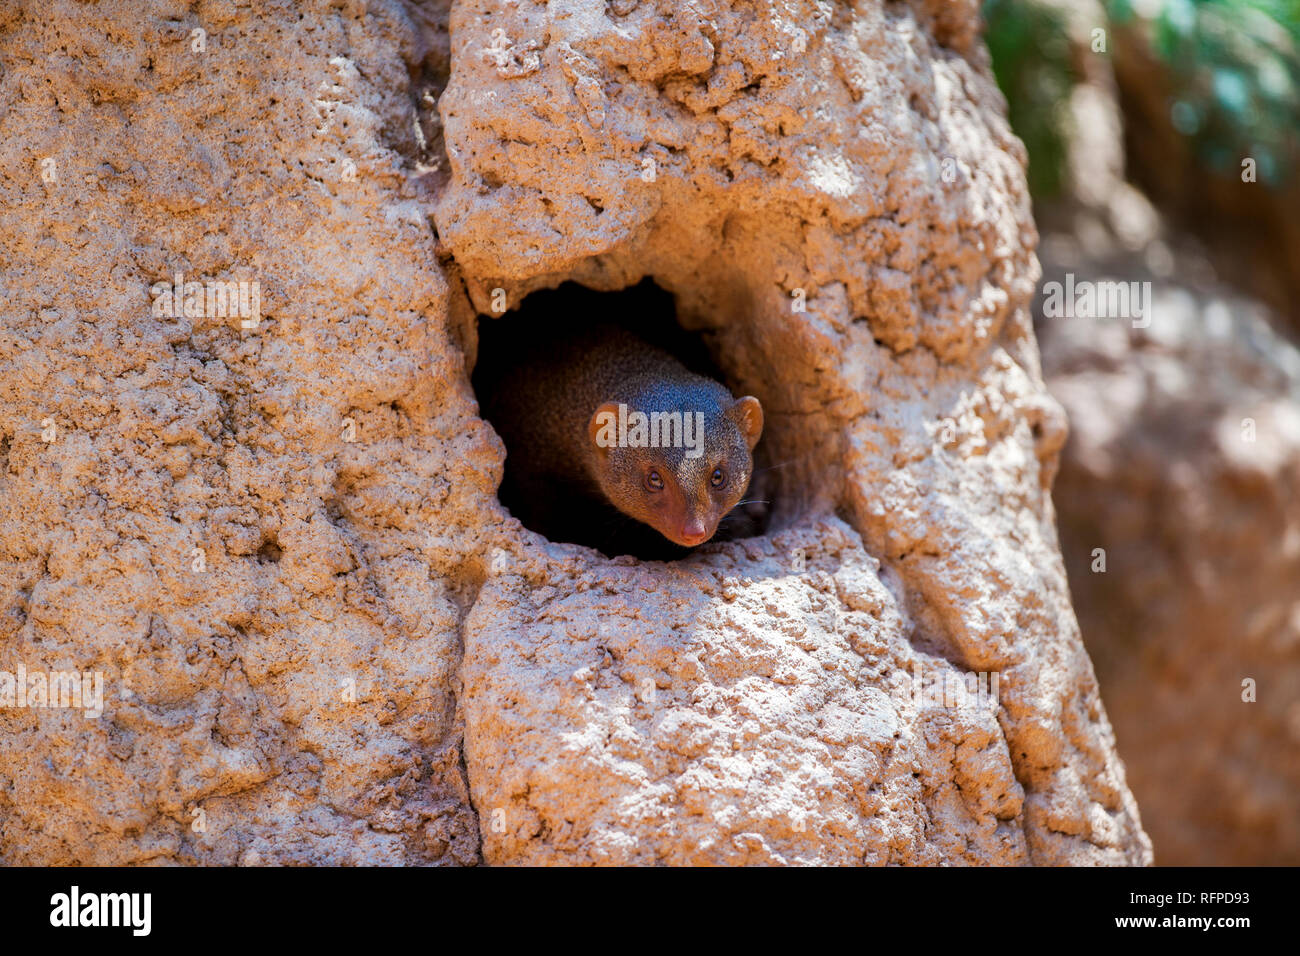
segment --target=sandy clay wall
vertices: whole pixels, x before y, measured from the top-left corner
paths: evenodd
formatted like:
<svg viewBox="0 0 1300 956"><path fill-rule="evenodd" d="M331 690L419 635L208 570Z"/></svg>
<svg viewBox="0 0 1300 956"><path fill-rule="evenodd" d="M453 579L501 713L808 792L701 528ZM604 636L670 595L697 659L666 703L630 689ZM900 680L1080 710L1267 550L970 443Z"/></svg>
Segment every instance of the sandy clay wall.
<svg viewBox="0 0 1300 956"><path fill-rule="evenodd" d="M104 714L36 707L0 709L0 859L7 863L868 863L1144 864L1151 857L1070 603L1049 494L1067 425L1043 385L1027 307L1038 275L1021 146L1008 130L970 2L454 2L153 3L9 3L0 10L0 284L0 668L103 673ZM772 514L765 535L707 546L678 563L615 558L528 532L496 502L505 448L476 412L474 315L567 280L614 291L649 277L674 296L678 322L701 338L732 387L765 403ZM187 281L257 281L256 322L199 309L159 315L157 290L180 272ZM997 678L997 695L953 707L913 694L917 682Z"/></svg>

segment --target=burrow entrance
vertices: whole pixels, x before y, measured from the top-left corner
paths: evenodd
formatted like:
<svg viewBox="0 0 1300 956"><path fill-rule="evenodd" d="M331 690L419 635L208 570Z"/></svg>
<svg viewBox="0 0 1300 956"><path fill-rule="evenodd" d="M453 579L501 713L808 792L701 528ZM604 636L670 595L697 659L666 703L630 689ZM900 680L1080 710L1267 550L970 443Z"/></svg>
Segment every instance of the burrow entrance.
<svg viewBox="0 0 1300 956"><path fill-rule="evenodd" d="M528 295L517 309L502 316L478 316L478 347L472 382L484 416L504 438L509 431L500 420L499 390L515 387L530 371L530 361L546 341L560 335L581 334L607 324L619 326L675 356L689 370L724 383L737 398L748 393L743 383L728 381L711 357L710 343L679 325L673 296L649 278L618 292L598 292L572 282ZM672 543L652 528L626 516L594 494L591 487L567 487L548 482L542 487L521 469L507 439L506 473L498 495L502 504L527 527L553 541L577 543L597 549L608 556L628 555L647 560L676 560L691 552ZM761 535L767 532L777 483L772 478L767 431L773 424L769 416L764 435L754 452L754 474L744 501L721 522L713 541L725 541Z"/></svg>

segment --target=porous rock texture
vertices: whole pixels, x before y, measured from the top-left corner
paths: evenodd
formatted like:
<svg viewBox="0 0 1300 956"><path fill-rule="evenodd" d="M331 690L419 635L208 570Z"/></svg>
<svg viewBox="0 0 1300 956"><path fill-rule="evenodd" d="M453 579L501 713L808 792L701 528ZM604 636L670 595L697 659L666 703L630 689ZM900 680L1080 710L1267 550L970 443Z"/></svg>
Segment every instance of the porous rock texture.
<svg viewBox="0 0 1300 956"><path fill-rule="evenodd" d="M1048 495L1066 424L1043 387L1027 308L1037 274L1021 147L1007 128L970 3L464 2L445 9L381 1L240 6L224 3L10 5L0 17L4 320L0 350L1 665L104 671L106 714L0 710L0 856L5 862L866 863L1143 864L1151 857L1071 608ZM676 296L679 321L701 334L732 386L764 401L774 512L767 536L711 545L675 564L613 558L527 532L494 499L505 451L478 415L468 376L477 350L473 314L566 279L615 290L647 275ZM149 289L174 275L260 281L264 318L253 330L230 318L153 316ZM935 703L916 682L996 674L997 700Z"/></svg>

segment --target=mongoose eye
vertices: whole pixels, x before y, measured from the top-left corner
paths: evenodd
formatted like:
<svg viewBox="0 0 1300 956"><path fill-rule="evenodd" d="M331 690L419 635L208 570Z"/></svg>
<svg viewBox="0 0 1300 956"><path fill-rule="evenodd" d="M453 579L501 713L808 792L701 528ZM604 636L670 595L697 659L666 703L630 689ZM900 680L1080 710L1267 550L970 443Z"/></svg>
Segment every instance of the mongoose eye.
<svg viewBox="0 0 1300 956"><path fill-rule="evenodd" d="M659 491L663 489L663 481L658 471L652 469L646 474L645 483L650 490Z"/></svg>
<svg viewBox="0 0 1300 956"><path fill-rule="evenodd" d="M715 468L711 476L711 485L716 488L721 487L725 484L726 480L725 472L720 468Z"/></svg>

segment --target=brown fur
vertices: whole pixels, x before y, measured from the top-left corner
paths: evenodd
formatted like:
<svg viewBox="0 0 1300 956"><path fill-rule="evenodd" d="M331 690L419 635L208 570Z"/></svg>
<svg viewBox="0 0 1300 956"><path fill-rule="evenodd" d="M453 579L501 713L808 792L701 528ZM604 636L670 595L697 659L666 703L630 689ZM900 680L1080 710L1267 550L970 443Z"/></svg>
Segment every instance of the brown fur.
<svg viewBox="0 0 1300 956"><path fill-rule="evenodd" d="M721 518L741 500L753 473L752 451L762 431L762 406L752 396L736 400L722 384L687 370L675 357L616 326L597 325L537 342L529 348L524 369L491 385L485 413L507 445L508 496L522 518L533 527L553 528L561 516L549 513L557 507L571 508L581 498L602 500L682 547L695 546L712 537ZM603 408L613 412L622 403L629 411L703 413L703 455L691 459L684 447L598 447L595 414ZM651 489L647 478L652 471L658 475L663 489ZM722 486L713 485L714 469L721 469Z"/></svg>

